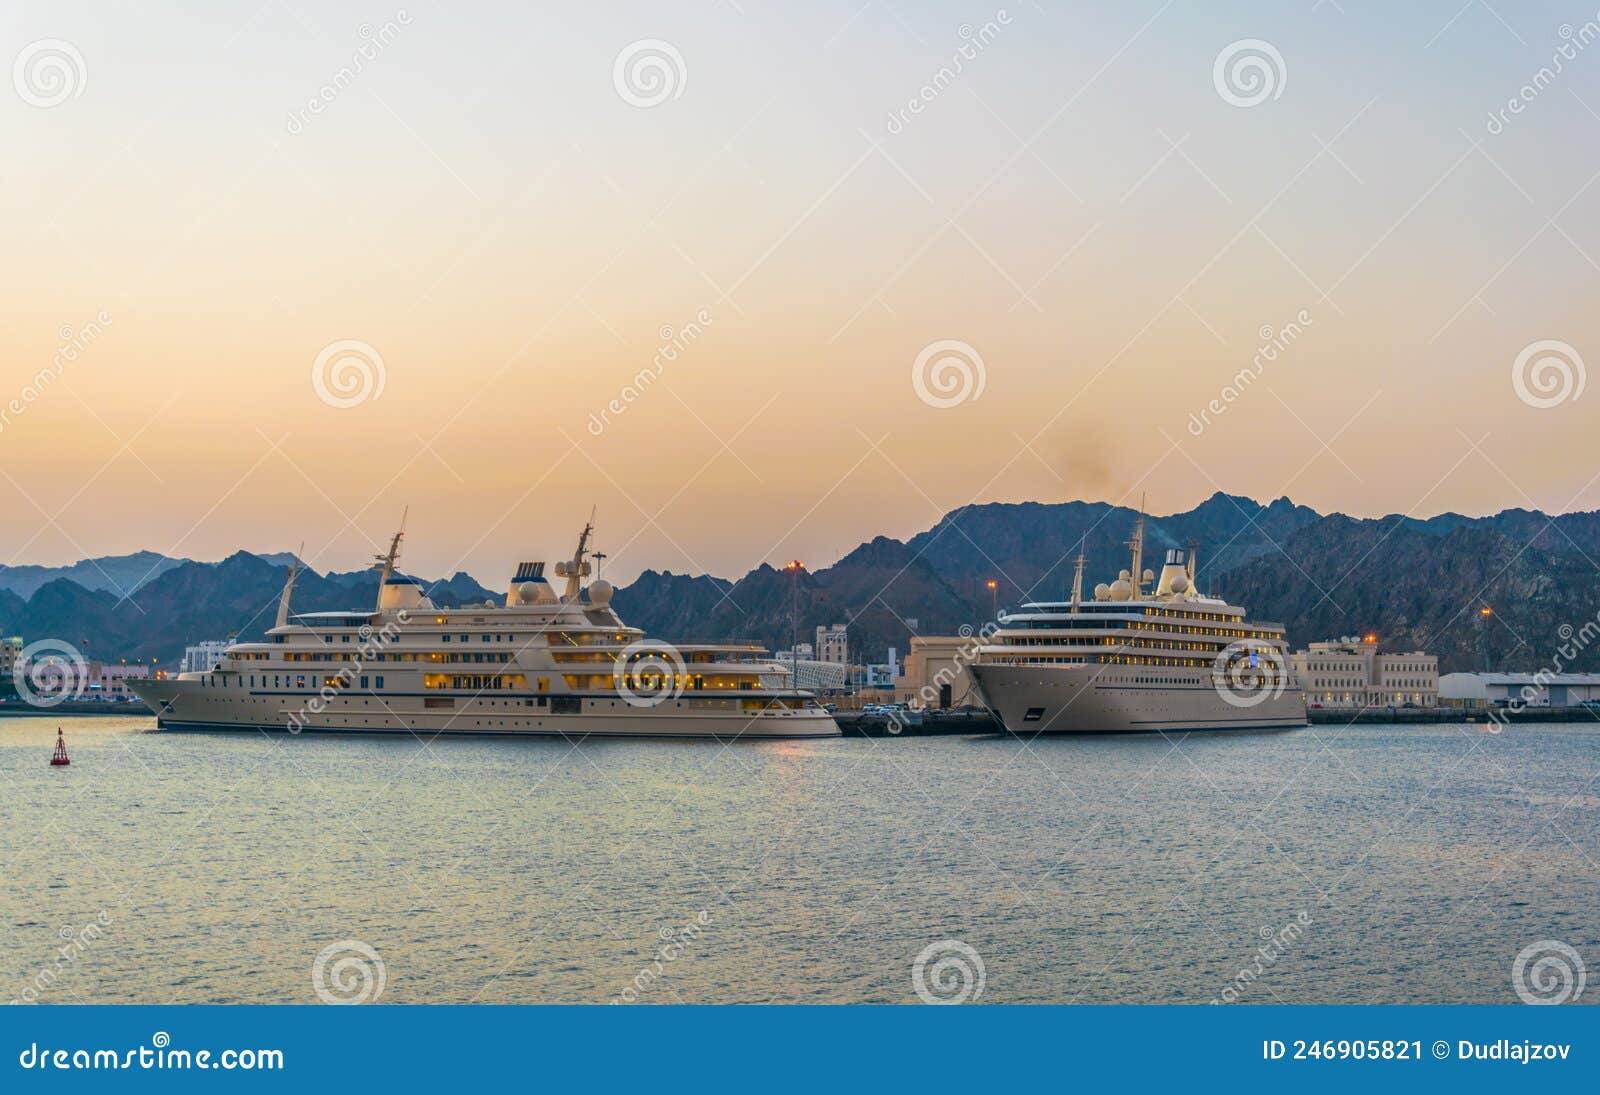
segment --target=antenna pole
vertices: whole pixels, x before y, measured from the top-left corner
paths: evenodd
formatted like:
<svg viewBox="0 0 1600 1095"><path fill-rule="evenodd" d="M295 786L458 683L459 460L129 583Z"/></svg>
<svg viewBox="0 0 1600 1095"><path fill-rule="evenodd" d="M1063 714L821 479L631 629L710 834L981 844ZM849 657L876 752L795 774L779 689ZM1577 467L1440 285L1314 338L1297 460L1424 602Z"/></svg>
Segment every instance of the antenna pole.
<svg viewBox="0 0 1600 1095"><path fill-rule="evenodd" d="M1084 544L1080 540L1080 551L1077 557L1071 597L1071 610L1074 614L1081 610L1083 575L1085 564Z"/></svg>

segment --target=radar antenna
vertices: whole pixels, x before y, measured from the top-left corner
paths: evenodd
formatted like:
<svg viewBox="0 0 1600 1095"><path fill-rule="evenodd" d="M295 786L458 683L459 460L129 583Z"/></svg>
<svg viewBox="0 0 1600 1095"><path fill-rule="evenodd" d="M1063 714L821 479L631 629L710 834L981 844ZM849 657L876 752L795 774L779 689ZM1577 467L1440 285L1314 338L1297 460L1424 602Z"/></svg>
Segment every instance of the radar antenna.
<svg viewBox="0 0 1600 1095"><path fill-rule="evenodd" d="M566 577L567 583L563 599L568 603L576 603L579 599L583 578L588 577L591 572L591 568L586 558L588 554L588 545L594 529L595 508L592 507L590 518L582 532L572 559L568 562L558 563L556 570L557 576Z"/></svg>

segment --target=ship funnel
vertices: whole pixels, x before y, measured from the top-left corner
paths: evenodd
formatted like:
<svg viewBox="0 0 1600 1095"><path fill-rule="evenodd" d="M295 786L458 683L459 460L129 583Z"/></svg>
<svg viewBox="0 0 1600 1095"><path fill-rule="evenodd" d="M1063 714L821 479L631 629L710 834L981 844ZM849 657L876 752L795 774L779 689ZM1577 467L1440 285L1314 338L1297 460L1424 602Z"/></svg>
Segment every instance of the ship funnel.
<svg viewBox="0 0 1600 1095"><path fill-rule="evenodd" d="M1190 592L1192 585L1184 553L1181 549L1169 549L1166 553L1165 562L1157 583L1156 597L1169 598L1180 597Z"/></svg>
<svg viewBox="0 0 1600 1095"><path fill-rule="evenodd" d="M378 610L384 612L429 610L435 607L426 595L420 582L413 578L397 576L387 578L380 588Z"/></svg>
<svg viewBox="0 0 1600 1095"><path fill-rule="evenodd" d="M545 562L521 562L510 583L506 602L507 606L555 603L556 596L544 576Z"/></svg>

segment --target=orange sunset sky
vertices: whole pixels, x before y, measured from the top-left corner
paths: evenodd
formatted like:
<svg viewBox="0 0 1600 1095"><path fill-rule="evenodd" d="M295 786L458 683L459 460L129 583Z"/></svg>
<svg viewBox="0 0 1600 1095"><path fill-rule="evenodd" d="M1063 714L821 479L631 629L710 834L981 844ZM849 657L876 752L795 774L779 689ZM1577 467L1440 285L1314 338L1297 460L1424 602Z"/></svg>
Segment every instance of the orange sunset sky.
<svg viewBox="0 0 1600 1095"><path fill-rule="evenodd" d="M322 570L362 566L410 505L407 567L430 577L463 568L493 586L517 560L565 554L591 508L616 581L648 567L728 575L795 556L819 568L871 535L909 536L972 501L1149 500L1157 514L1185 510L1217 490L1363 515L1600 507L1592 452L1600 394L1577 391L1585 357L1600 362L1600 44L1581 49L1513 115L1500 112L1595 12L1559 5L1414 4L882 4L627 4L549 13L514 5L289 3L228 5L21 3L0 14L6 165L0 379L0 563L54 563L143 549L202 559L298 546ZM971 346L965 399L936 407L912 383L918 354L943 339ZM370 345L365 398L337 407L312 382L319 353L343 339ZM1518 397L1517 357L1540 340L1568 346L1568 392L1548 407ZM1241 41L1269 42L1264 101L1247 106L1218 59ZM1300 333L1221 414L1196 430L1196 416L1291 322ZM621 413L593 425L663 344L703 314L699 333ZM42 390L23 394L91 322L99 332ZM52 85L35 43L67 43Z"/></svg>

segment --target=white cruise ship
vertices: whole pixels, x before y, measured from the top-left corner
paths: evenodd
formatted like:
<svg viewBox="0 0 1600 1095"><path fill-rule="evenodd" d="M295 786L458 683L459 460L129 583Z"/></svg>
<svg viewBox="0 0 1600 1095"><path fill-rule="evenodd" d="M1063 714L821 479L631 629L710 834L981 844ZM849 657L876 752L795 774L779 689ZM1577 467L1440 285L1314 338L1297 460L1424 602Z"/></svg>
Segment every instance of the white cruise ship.
<svg viewBox="0 0 1600 1095"><path fill-rule="evenodd" d="M1144 518L1141 514L1131 542L1132 564L1114 583L1097 585L1091 602L1082 599L1084 556L1079 554L1070 602L1027 603L1018 612L1002 614L969 669L985 703L1009 731L1022 735L1057 733L1183 732L1195 730L1253 730L1301 727L1307 723L1303 691L1291 672L1282 625L1248 621L1243 608L1200 594L1196 587L1195 548L1169 551L1159 577L1142 568Z"/></svg>
<svg viewBox="0 0 1600 1095"><path fill-rule="evenodd" d="M586 551L592 527L585 528L573 557L554 568L566 587L558 596L539 561L519 565L504 601L450 608L433 606L420 584L395 572L402 532L376 564L382 575L375 610L291 614L290 601L296 571L292 568L280 599L276 623L262 641L231 644L211 671L128 682L165 728L173 729L633 736L741 738L837 737L837 723L808 693L791 688L788 669L758 646L743 644L667 644L624 625L610 605L613 587L601 579L583 586L592 569Z"/></svg>

